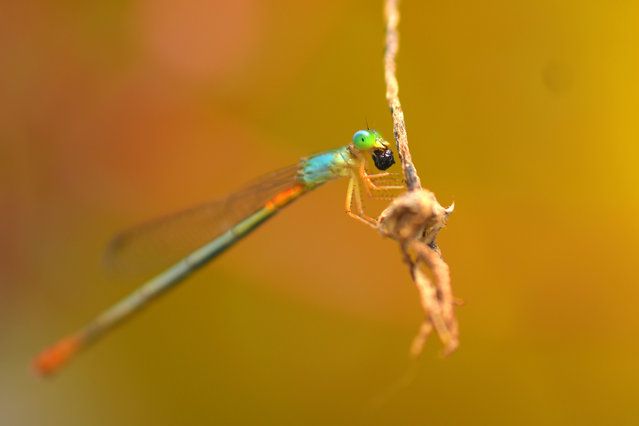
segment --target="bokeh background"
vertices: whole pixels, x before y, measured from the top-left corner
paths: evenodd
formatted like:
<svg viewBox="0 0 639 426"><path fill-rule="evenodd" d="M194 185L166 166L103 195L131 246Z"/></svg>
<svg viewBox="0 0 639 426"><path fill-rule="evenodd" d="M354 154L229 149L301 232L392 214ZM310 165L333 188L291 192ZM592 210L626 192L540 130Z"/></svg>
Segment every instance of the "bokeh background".
<svg viewBox="0 0 639 426"><path fill-rule="evenodd" d="M638 251L639 32L637 2L553 1L403 2L398 76L411 149L424 185L445 205L455 201L457 208L439 242L451 267L455 294L467 304L458 309L462 347L449 358L440 358L441 344L431 338L422 357L411 363L407 350L422 317L416 292L395 244L348 218L343 211L346 181L331 183L294 204L246 240L77 359L52 380L39 379L28 370L31 358L44 346L71 331L133 289L140 281L112 279L100 264L104 246L117 231L153 217L223 195L262 174L297 161L303 155L348 143L353 132L369 123L390 138L393 130L385 99L382 67L383 17L381 1L173 1L165 0L24 2L4 4L0 26L0 425L134 425L219 424L223 425L636 424L639 374Z"/></svg>

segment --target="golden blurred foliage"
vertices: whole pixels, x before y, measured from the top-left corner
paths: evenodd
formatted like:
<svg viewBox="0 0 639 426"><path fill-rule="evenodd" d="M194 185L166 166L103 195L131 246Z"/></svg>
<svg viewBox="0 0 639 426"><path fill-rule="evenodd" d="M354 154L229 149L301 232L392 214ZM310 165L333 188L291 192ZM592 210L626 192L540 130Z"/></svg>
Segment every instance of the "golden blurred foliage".
<svg viewBox="0 0 639 426"><path fill-rule="evenodd" d="M28 374L28 361L46 344L77 327L140 283L114 283L99 263L104 246L117 231L150 218L228 193L259 175L296 162L300 156L349 143L352 133L369 123L390 139L393 129L384 97L382 1L150 1L47 2L28 0L3 5L0 26L0 425L171 425L178 424L271 425L578 424L637 424L638 298L639 128L638 2L553 1L402 2L398 77L412 155L425 187L435 192L444 206L455 200L456 209L438 240L451 268L455 294L467 302L458 310L462 345L453 356L441 360L439 343L430 339L421 358L413 363L408 358L409 343L422 317L417 295L395 245L343 214L344 182L332 183L294 204L238 246L86 353L49 383Z"/></svg>

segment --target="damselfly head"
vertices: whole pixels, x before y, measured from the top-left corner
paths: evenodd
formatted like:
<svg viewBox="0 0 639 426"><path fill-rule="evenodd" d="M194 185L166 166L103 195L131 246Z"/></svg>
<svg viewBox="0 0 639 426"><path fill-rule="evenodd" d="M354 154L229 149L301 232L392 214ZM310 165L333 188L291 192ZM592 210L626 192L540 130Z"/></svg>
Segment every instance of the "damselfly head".
<svg viewBox="0 0 639 426"><path fill-rule="evenodd" d="M378 134L373 130L358 130L353 136L353 145L361 151L367 151L374 148L378 145Z"/></svg>

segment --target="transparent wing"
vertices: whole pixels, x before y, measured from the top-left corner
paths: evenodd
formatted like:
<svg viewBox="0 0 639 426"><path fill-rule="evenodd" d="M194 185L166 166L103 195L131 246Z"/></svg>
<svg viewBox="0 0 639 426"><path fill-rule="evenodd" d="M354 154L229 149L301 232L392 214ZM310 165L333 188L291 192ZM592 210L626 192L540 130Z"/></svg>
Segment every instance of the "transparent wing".
<svg viewBox="0 0 639 426"><path fill-rule="evenodd" d="M299 164L275 172L256 180L251 184L225 198L197 206L187 210L162 217L121 233L114 238L107 248L105 259L107 269L119 275L129 276L156 273L172 265L190 253L213 240L245 218L261 208L269 200L278 193L292 187L296 182Z"/></svg>

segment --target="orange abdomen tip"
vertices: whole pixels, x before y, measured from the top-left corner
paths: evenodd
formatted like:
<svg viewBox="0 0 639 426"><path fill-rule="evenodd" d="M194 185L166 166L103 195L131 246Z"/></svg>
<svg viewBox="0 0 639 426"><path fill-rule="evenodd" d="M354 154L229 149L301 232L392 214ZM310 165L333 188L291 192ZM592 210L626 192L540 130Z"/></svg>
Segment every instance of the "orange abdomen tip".
<svg viewBox="0 0 639 426"><path fill-rule="evenodd" d="M55 344L46 349L33 361L32 366L37 373L44 376L54 372L62 366L76 353L80 346L81 340L76 336L71 336L61 340Z"/></svg>

